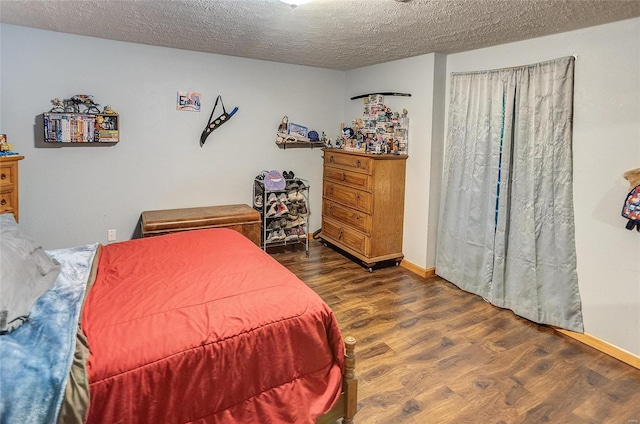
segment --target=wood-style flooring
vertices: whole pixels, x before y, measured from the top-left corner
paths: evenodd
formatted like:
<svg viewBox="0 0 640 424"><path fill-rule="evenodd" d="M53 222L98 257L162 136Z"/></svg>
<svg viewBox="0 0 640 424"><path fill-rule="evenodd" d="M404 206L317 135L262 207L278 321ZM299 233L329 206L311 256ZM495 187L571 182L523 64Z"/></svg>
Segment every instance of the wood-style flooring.
<svg viewBox="0 0 640 424"><path fill-rule="evenodd" d="M438 277L425 279L401 267L391 267L370 272L315 240L310 242L310 258L300 251L274 252L273 257L297 275L320 295L332 308L340 324L344 336L350 335L357 339L357 375L359 382L358 409L354 422L358 424L389 423L595 423L640 424L640 370L626 364L551 329L523 319L506 310L500 309Z"/></svg>

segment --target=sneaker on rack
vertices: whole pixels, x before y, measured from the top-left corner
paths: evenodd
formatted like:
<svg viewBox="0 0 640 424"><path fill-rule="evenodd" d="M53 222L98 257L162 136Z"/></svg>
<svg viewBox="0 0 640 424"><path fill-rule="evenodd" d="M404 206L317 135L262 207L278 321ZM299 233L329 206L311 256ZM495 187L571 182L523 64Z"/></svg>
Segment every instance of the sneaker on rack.
<svg viewBox="0 0 640 424"><path fill-rule="evenodd" d="M286 228L290 228L297 227L305 223L304 219L299 217L295 220L291 221L287 223Z"/></svg>
<svg viewBox="0 0 640 424"><path fill-rule="evenodd" d="M281 203L276 202L274 203L272 203L268 210L266 214L266 217L272 217L277 216L278 209L278 205Z"/></svg>
<svg viewBox="0 0 640 424"><path fill-rule="evenodd" d="M257 195L262 195L264 191L264 184L262 181L254 180L254 193Z"/></svg>
<svg viewBox="0 0 640 424"><path fill-rule="evenodd" d="M306 202L301 202L297 203L297 212L299 216L305 217L309 215L306 205Z"/></svg>
<svg viewBox="0 0 640 424"><path fill-rule="evenodd" d="M285 241L289 241L298 240L299 238L297 231L295 228L293 228L289 230L285 230L286 238L285 236Z"/></svg>
<svg viewBox="0 0 640 424"><path fill-rule="evenodd" d="M268 197L267 201L269 205L270 204L275 203L277 201L277 197L275 193L271 193Z"/></svg>
<svg viewBox="0 0 640 424"><path fill-rule="evenodd" d="M273 216L278 217L279 217L289 212L289 210L285 204L281 202L278 202L274 204L276 206L276 210Z"/></svg>
<svg viewBox="0 0 640 424"><path fill-rule="evenodd" d="M262 195L256 195L254 198L254 205L257 209L258 208L262 209L263 205L263 200Z"/></svg>
<svg viewBox="0 0 640 424"><path fill-rule="evenodd" d="M283 203L287 201L287 195L284 193L280 193L277 198L278 201Z"/></svg>
<svg viewBox="0 0 640 424"><path fill-rule="evenodd" d="M283 241L287 238L286 237L285 233L283 229L281 229L274 232L276 233L275 237L277 238L277 241Z"/></svg>
<svg viewBox="0 0 640 424"><path fill-rule="evenodd" d="M277 241L276 235L277 231L272 231L271 233L270 231L265 241L265 244L268 244Z"/></svg>
<svg viewBox="0 0 640 424"><path fill-rule="evenodd" d="M298 227L298 231L299 239L303 240L307 238L306 226L307 225L303 224Z"/></svg>
<svg viewBox="0 0 640 424"><path fill-rule="evenodd" d="M300 202L304 202L306 199L302 191L298 191L295 196L296 201Z"/></svg>
<svg viewBox="0 0 640 424"><path fill-rule="evenodd" d="M280 220L274 220L267 226L267 230L277 230L281 228L282 228L282 226L280 222ZM285 224L286 226L286 223Z"/></svg>

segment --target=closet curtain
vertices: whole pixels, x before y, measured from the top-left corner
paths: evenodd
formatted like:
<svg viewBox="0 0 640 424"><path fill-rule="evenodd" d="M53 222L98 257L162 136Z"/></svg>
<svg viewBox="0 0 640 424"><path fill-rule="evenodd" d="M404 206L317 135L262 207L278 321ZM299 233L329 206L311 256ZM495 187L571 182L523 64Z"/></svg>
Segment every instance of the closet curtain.
<svg viewBox="0 0 640 424"><path fill-rule="evenodd" d="M481 296L494 305L510 309L517 314L534 322L551 325L583 333L582 315L576 268L575 237L572 192L572 129L574 57L569 57L522 67L489 71L452 74L448 126L436 260L436 273L462 289Z"/></svg>

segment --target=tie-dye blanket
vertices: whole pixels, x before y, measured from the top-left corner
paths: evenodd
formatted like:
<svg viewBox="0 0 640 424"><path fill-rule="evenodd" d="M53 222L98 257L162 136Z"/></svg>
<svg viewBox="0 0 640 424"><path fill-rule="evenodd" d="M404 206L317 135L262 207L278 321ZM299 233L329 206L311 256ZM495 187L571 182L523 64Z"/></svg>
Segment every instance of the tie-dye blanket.
<svg viewBox="0 0 640 424"><path fill-rule="evenodd" d="M13 332L0 337L0 423L55 423L64 394L65 386L73 358L78 321L87 283L98 244L94 244L72 248L47 251L50 256L61 263L61 271L55 283L34 305L28 320Z"/></svg>

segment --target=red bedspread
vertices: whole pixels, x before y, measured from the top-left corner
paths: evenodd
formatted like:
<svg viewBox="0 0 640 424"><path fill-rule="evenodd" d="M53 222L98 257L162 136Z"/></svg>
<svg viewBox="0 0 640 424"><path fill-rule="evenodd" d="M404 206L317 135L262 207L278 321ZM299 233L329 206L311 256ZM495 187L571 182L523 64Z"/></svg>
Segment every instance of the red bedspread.
<svg viewBox="0 0 640 424"><path fill-rule="evenodd" d="M339 396L344 358L342 339L334 315L326 304L300 280L240 234L226 228L179 233L112 244L103 247L96 281L87 298L81 322L91 350L88 368L91 396L88 423L310 423L331 408Z"/></svg>

